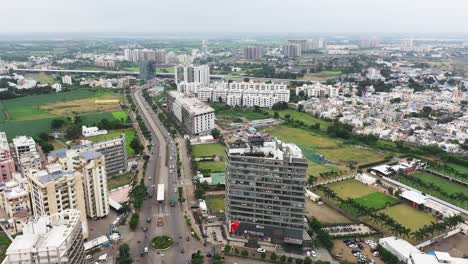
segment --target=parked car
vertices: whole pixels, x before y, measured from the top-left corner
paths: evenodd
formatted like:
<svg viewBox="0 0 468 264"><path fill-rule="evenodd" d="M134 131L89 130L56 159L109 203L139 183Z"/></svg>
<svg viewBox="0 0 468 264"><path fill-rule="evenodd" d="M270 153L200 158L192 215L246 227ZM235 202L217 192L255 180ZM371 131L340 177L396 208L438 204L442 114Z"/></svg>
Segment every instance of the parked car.
<svg viewBox="0 0 468 264"><path fill-rule="evenodd" d="M148 253L149 252L148 247L145 247L144 249L144 253Z"/></svg>
<svg viewBox="0 0 468 264"><path fill-rule="evenodd" d="M265 253L266 251L266 250L262 248L258 248L257 251L259 253Z"/></svg>

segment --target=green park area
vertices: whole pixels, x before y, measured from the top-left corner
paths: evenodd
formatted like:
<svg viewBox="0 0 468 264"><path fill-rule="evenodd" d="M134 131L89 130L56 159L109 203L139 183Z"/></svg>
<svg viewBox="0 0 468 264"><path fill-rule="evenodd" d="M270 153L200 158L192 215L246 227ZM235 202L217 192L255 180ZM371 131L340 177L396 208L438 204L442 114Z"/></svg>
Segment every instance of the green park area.
<svg viewBox="0 0 468 264"><path fill-rule="evenodd" d="M322 72L306 74L303 78L304 79L314 81L325 81L329 79L338 77L342 74L341 73L340 71L320 71Z"/></svg>
<svg viewBox="0 0 468 264"><path fill-rule="evenodd" d="M206 198L206 202L208 210L212 213L223 213L225 210L225 200L224 196L207 196Z"/></svg>
<svg viewBox="0 0 468 264"><path fill-rule="evenodd" d="M202 171L217 172L224 172L225 170L225 165L224 161L199 161L201 162L197 162L197 164L198 168Z"/></svg>
<svg viewBox="0 0 468 264"><path fill-rule="evenodd" d="M400 204L392 206L377 212L381 212L386 214L392 218L396 220L402 225L414 231L419 229L425 225L430 225L432 222L436 222L435 217L421 210L416 209L409 206L405 204Z"/></svg>
<svg viewBox="0 0 468 264"><path fill-rule="evenodd" d="M47 84L51 85L57 82L51 75L43 74L26 74L25 77L26 78L34 79L42 84Z"/></svg>
<svg viewBox="0 0 468 264"><path fill-rule="evenodd" d="M308 125L313 125L317 123L320 124L320 130L325 131L326 131L330 124L330 122L324 120L313 116L311 114L303 112L299 112L295 110L291 109L288 109L284 110L278 110L280 111L269 110L270 115L273 116L274 112L278 112L281 118L286 118L286 116L288 116L293 119L301 121Z"/></svg>
<svg viewBox="0 0 468 264"><path fill-rule="evenodd" d="M396 199L390 196L384 194L380 192L375 192L360 197L355 199L355 201L364 206L373 210L377 210L389 207L395 205L399 203L399 200Z"/></svg>
<svg viewBox="0 0 468 264"><path fill-rule="evenodd" d="M43 132L49 132L52 119L62 119L79 115L85 125L92 125L100 121L105 118L110 121L120 119L126 113L122 112L120 108L121 98L120 94L108 89L75 89L71 91L57 93L34 95L0 101L0 130L5 131L9 138L19 135L26 135L35 136Z"/></svg>
<svg viewBox="0 0 468 264"><path fill-rule="evenodd" d="M115 138L120 137L121 134L125 134L126 141L126 145L127 155L128 157L136 155L134 150L130 145L132 141L135 137L136 133L134 129L125 129L123 130L117 130L109 131L109 133L105 135L100 135L92 137L89 137L88 139L95 142L100 141L111 139Z"/></svg>
<svg viewBox="0 0 468 264"><path fill-rule="evenodd" d="M281 125L264 128L272 135L286 142L294 143L302 149L303 153L308 160L316 164L309 164L315 167L318 163L317 171L312 171L311 175L318 176L319 172L327 171L326 167L333 170L339 169L344 171L348 165L351 164L359 165L382 160L385 156L383 152L356 145L345 144L341 139L333 138L321 133L316 133L299 128L297 128Z"/></svg>
<svg viewBox="0 0 468 264"><path fill-rule="evenodd" d="M450 196L452 195L461 194L467 195L468 191L468 187L464 186L463 185L429 173L422 172L418 172L410 175L406 176L399 177L399 181L414 188L455 205L468 210L468 203L456 198Z"/></svg>
<svg viewBox="0 0 468 264"><path fill-rule="evenodd" d="M338 196L344 199L350 198L354 199L371 194L377 192L377 190L364 184L359 181L352 179L348 180L346 180L334 183L328 184L327 187L334 191Z"/></svg>
<svg viewBox="0 0 468 264"><path fill-rule="evenodd" d="M224 156L224 146L220 144L214 143L212 144L202 144L192 145L192 150L193 156L197 158L204 157L220 156Z"/></svg>

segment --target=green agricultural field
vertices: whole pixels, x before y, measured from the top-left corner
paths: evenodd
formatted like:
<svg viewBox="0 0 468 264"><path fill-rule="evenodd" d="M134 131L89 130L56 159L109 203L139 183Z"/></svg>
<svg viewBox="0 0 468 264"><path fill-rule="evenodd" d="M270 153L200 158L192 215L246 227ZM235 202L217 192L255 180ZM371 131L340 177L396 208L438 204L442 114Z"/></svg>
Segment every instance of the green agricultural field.
<svg viewBox="0 0 468 264"><path fill-rule="evenodd" d="M214 155L219 156L224 156L224 146L220 144L198 144L196 145L192 145L192 152L195 158L196 157L210 157Z"/></svg>
<svg viewBox="0 0 468 264"><path fill-rule="evenodd" d="M36 136L42 132L46 132L50 130L50 125L53 118L45 118L43 119L32 120L14 121L4 122L0 122L0 131L6 132L8 138L11 139L14 137L21 135Z"/></svg>
<svg viewBox="0 0 468 264"><path fill-rule="evenodd" d="M225 200L224 196L207 196L206 198L206 202L208 210L212 213L221 213L225 211Z"/></svg>
<svg viewBox="0 0 468 264"><path fill-rule="evenodd" d="M384 213L391 217L397 221L404 226L414 231L419 229L425 225L429 225L433 222L437 221L435 217L425 212L411 207L406 204L401 204L389 207L383 210L379 211Z"/></svg>
<svg viewBox="0 0 468 264"><path fill-rule="evenodd" d="M348 146L339 148L331 149L321 149L317 151L326 157L326 158L334 163L343 164L348 164L354 162L359 165L360 164L364 164L379 161L384 159L385 155L381 152L370 149L365 148L358 146Z"/></svg>
<svg viewBox="0 0 468 264"><path fill-rule="evenodd" d="M285 118L285 117L288 113L294 120L298 120L303 122L308 125L310 125L318 123L320 124L320 130L325 131L326 131L330 124L330 122L328 122L322 119L318 118L315 117L310 114L302 112L299 112L295 110L291 109L287 109L287 110L276 111L277 112L279 113L280 117ZM268 111L272 117L275 111L274 111L275 110L270 110Z"/></svg>
<svg viewBox="0 0 468 264"><path fill-rule="evenodd" d="M115 111L117 112L112 112L112 117L113 115L114 119L119 120L123 120L125 122L127 120L128 116L127 112L123 111Z"/></svg>
<svg viewBox="0 0 468 264"><path fill-rule="evenodd" d="M124 174L123 174L107 178L107 182L108 188L109 191L126 185L131 183L133 173L126 173Z"/></svg>
<svg viewBox="0 0 468 264"><path fill-rule="evenodd" d="M56 117L47 111L39 108L40 106L52 103L62 102L90 98L97 98L108 95L114 95L115 93L101 89L92 90L88 89L78 89L70 91L58 93L38 95L22 97L0 101L1 107L4 111L3 115L4 119L0 121L11 120L29 120Z"/></svg>
<svg viewBox="0 0 468 264"><path fill-rule="evenodd" d="M339 146L336 140L323 136L318 135L304 130L299 128L294 128L286 126L274 126L272 127L268 127L264 129L270 133L270 134L286 142L298 144L302 149L302 146L312 146L316 148L334 148Z"/></svg>
<svg viewBox="0 0 468 264"><path fill-rule="evenodd" d="M217 162L213 161L204 161L200 162L197 162L198 168L201 170L209 170L212 172L224 172L225 170L225 163L222 161Z"/></svg>
<svg viewBox="0 0 468 264"><path fill-rule="evenodd" d="M462 185L445 179L432 174L426 173L415 173L408 176L399 178L399 181L407 185L417 189L423 192L431 195L450 203L468 210L468 203L464 202L460 203L460 200L456 199L451 199L451 198L441 194L441 193L432 189L421 186L407 179L406 177L415 177L427 183L431 183L438 186L448 194L463 193L465 194L468 193L468 188Z"/></svg>
<svg viewBox="0 0 468 264"><path fill-rule="evenodd" d="M236 118L244 118L248 120L258 120L262 119L271 118L270 117L267 112L256 112L247 110L243 110L232 109L228 110L224 110L216 113L217 120L218 119L234 120Z"/></svg>
<svg viewBox="0 0 468 264"><path fill-rule="evenodd" d="M44 74L26 74L25 77L28 78L33 79L41 83L42 84L48 84L50 85L56 83L56 81L52 76Z"/></svg>
<svg viewBox="0 0 468 264"><path fill-rule="evenodd" d="M8 248L11 243L10 239L7 236L4 232L0 232L0 261L3 261L5 257L5 254Z"/></svg>
<svg viewBox="0 0 468 264"><path fill-rule="evenodd" d="M135 151L130 146L131 141L135 138L136 135L135 130L131 129L128 129L124 130L117 130L109 131L109 133L105 135L100 135L92 137L87 138L92 141L98 141L115 138L120 136L123 132L125 134L126 138L126 145L127 155L130 157L135 155Z"/></svg>
<svg viewBox="0 0 468 264"><path fill-rule="evenodd" d="M457 164L451 163L444 163L446 164L459 172L462 173L468 174L468 167L462 166Z"/></svg>
<svg viewBox="0 0 468 264"><path fill-rule="evenodd" d="M368 186L358 181L353 179L349 179L349 180L342 181L325 185L329 188L336 192L336 194L340 197L344 199L351 198L353 199L377 192L378 191L373 188Z"/></svg>
<svg viewBox="0 0 468 264"><path fill-rule="evenodd" d="M364 206L373 210L378 210L391 206L396 205L400 201L390 196L384 194L380 192L374 192L376 193L371 193L367 195L365 195L355 199L355 201Z"/></svg>

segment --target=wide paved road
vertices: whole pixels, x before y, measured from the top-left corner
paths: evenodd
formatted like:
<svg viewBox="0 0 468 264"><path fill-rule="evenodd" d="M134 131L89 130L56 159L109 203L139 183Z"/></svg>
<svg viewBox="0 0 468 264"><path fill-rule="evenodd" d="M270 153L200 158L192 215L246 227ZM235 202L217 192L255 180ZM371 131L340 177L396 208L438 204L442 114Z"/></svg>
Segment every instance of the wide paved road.
<svg viewBox="0 0 468 264"><path fill-rule="evenodd" d="M201 243L192 238L184 218L184 208L178 201L175 207L170 207L169 202L170 198L178 198L177 187L182 185L177 176L176 162L176 147L174 141L162 124L154 112L146 102L142 95L142 88L133 91L133 96L139 112L151 134L153 147L151 152L145 177L145 182L150 192L154 189L154 193L153 198L146 201L140 213L140 226L148 226L147 234L138 229L139 233L131 244L132 255L137 263L185 263L190 257L191 253L201 248ZM175 239L174 247L166 251L162 251L150 250L149 254L144 254L142 258L140 254L147 245L149 247L151 237L164 234L168 235ZM157 194L156 192L158 184L164 184L165 188L165 195L163 204L157 203L156 198ZM160 217L163 221L163 226L157 226L157 221ZM151 217L151 223L146 223L147 217ZM188 236L189 241L185 241Z"/></svg>

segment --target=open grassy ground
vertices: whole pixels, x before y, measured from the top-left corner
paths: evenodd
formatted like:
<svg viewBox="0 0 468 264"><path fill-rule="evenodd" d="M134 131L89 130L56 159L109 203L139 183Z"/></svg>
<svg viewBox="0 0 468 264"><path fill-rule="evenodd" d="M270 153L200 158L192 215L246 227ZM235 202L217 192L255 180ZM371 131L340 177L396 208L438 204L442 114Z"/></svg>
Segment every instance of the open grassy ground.
<svg viewBox="0 0 468 264"><path fill-rule="evenodd" d="M85 99L98 99L105 96L116 96L117 94L113 92L100 89L93 90L87 89L78 89L70 91L58 93L48 94L29 96L0 101L1 107L4 112L2 116L4 118L0 122L10 120L29 120L56 117L54 114L49 112L48 109L41 109L41 106L57 103Z"/></svg>
<svg viewBox="0 0 468 264"><path fill-rule="evenodd" d="M195 157L210 157L214 155L219 156L224 156L224 146L220 144L198 144L192 146L192 152Z"/></svg>
<svg viewBox="0 0 468 264"><path fill-rule="evenodd" d="M334 191L335 191L338 196L344 199L350 198L354 199L360 197L377 192L378 191L373 188L368 186L358 181L353 179L349 179L349 180L342 181L334 183L328 184L327 187L328 187Z"/></svg>
<svg viewBox="0 0 468 264"><path fill-rule="evenodd" d="M128 173L127 173L111 177L107 178L108 189L109 191L128 184L131 182L133 174L132 172Z"/></svg>
<svg viewBox="0 0 468 264"><path fill-rule="evenodd" d="M4 232L0 232L0 261L3 261L5 257L5 254L7 249L11 243L11 242Z"/></svg>
<svg viewBox="0 0 468 264"><path fill-rule="evenodd" d="M357 202L366 207L371 209L376 210L382 209L396 204L400 202L396 199L390 196L384 194L380 192L374 192L376 193L371 193L360 197L354 200Z"/></svg>
<svg viewBox="0 0 468 264"><path fill-rule="evenodd" d="M284 118L288 113L293 119L301 121L308 125L319 123L320 125L320 129L325 132L330 124L331 123L324 120L315 117L310 114L302 112L299 112L295 110L291 109L277 111L282 118ZM272 117L275 111L274 110L270 110L268 111Z"/></svg>
<svg viewBox="0 0 468 264"><path fill-rule="evenodd" d="M52 76L44 74L26 74L25 77L26 78L34 79L42 84L51 84L49 85L56 83L55 79Z"/></svg>
<svg viewBox="0 0 468 264"><path fill-rule="evenodd" d="M99 107L91 107L82 105L83 101L91 102L94 104L95 100L100 100L108 98L113 98L113 100L120 100L121 95L110 90L98 89L76 89L71 91L58 93L29 96L0 101L0 129L6 132L9 138L19 135L26 135L35 136L42 132L49 132L51 121L56 118L63 118L77 114L81 116L85 125L93 125L105 118L109 120L114 120L126 117L126 113L121 111L118 103L111 106Z"/></svg>
<svg viewBox="0 0 468 264"><path fill-rule="evenodd" d="M335 78L340 76L342 72L338 71L322 71L318 73L313 73L307 74L302 78L306 80L319 81L323 81L327 80L331 78Z"/></svg>
<svg viewBox="0 0 468 264"><path fill-rule="evenodd" d="M206 202L208 210L212 213L221 213L225 211L225 200L224 196L207 196L206 198Z"/></svg>
<svg viewBox="0 0 468 264"><path fill-rule="evenodd" d="M431 183L438 186L448 194L460 193L464 193L464 194L468 193L468 188L462 185L428 173L422 173L418 172L405 177L400 177L399 181L403 183L419 190L423 192L431 195L468 210L468 203L462 203L457 199L452 199L446 196L441 195L440 193L429 188L423 187L405 178L408 177L415 177L427 183Z"/></svg>
<svg viewBox="0 0 468 264"><path fill-rule="evenodd" d="M425 212L411 207L406 204L401 204L389 207L378 212L385 213L397 221L404 226L411 229L413 231L417 230L425 225L429 225L433 222L436 222L436 219L431 215Z"/></svg>
<svg viewBox="0 0 468 264"><path fill-rule="evenodd" d="M257 112L245 110L246 111L240 111L235 109L231 109L229 110L225 110L217 112L216 113L216 117L217 119L221 119L228 120L228 122L232 122L235 118L244 118L248 120L258 120L267 118L271 117L267 114L264 114L267 112Z"/></svg>
<svg viewBox="0 0 468 264"><path fill-rule="evenodd" d="M59 116L67 116L75 114L87 113L92 112L105 112L120 111L120 102L118 94L110 94L108 95L104 95L97 98L89 98L67 101L57 102L38 106L40 110L45 110L49 114Z"/></svg>
<svg viewBox="0 0 468 264"><path fill-rule="evenodd" d="M131 129L128 129L124 130L116 130L108 131L109 133L105 135L100 135L96 136L87 138L92 141L98 141L115 138L120 136L123 132L125 134L126 140L126 146L127 154L129 157L135 155L135 151L130 146L131 141L135 138L136 135L135 130Z"/></svg>
<svg viewBox="0 0 468 264"><path fill-rule="evenodd" d="M203 161L197 163L199 169L204 170L209 170L212 172L224 172L225 170L225 166L224 161L218 161L220 162L212 161Z"/></svg>
<svg viewBox="0 0 468 264"><path fill-rule="evenodd" d="M363 164L382 160L385 156L383 152L352 145L344 145L341 140L328 137L329 136L313 133L299 128L295 128L284 126L272 126L264 129L274 136L286 142L295 143L302 149L305 156L310 160L316 163L323 163L323 157L336 165L346 165L352 162L359 164Z"/></svg>
<svg viewBox="0 0 468 264"><path fill-rule="evenodd" d="M305 212L306 216L310 217L314 217L322 223L326 225L335 224L352 223L352 221L344 215L339 213L339 212L325 204L319 206L316 202L306 199L305 206Z"/></svg>

